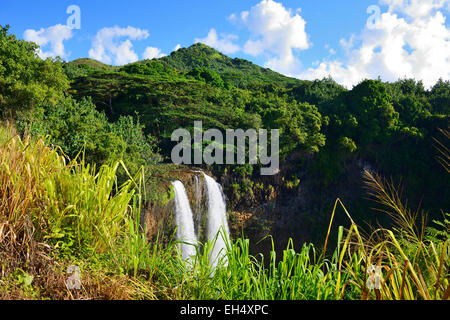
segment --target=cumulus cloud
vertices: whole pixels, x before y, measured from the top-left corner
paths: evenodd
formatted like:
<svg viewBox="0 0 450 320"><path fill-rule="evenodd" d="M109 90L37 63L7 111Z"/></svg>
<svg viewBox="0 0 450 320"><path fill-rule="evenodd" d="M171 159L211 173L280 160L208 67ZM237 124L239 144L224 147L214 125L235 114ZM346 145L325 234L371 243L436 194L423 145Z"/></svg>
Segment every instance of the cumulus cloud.
<svg viewBox="0 0 450 320"><path fill-rule="evenodd" d="M109 28L104 28L98 31L92 43L92 47L89 51L89 57L100 61L109 64L122 65L134 62L138 60L138 56L133 49L133 45L131 41L142 40L146 39L150 36L147 30L136 28L129 26L126 28L121 28L117 26Z"/></svg>
<svg viewBox="0 0 450 320"><path fill-rule="evenodd" d="M429 16L432 11L434 10L443 8L446 5L450 5L450 2L447 0L380 0L380 4L389 5L389 12L402 12L411 17L416 17L416 18Z"/></svg>
<svg viewBox="0 0 450 320"><path fill-rule="evenodd" d="M58 56L62 58L65 58L69 56L69 54L65 52L64 41L69 39L73 36L72 31L68 26L59 24L46 28L42 28L38 31L31 29L25 30L23 37L25 41L30 41L34 42L40 46L37 53L43 59L50 57L54 58ZM42 50L48 46L50 46L50 50L46 51Z"/></svg>
<svg viewBox="0 0 450 320"><path fill-rule="evenodd" d="M174 47L173 51L177 51L182 47L180 46L182 45L178 44Z"/></svg>
<svg viewBox="0 0 450 320"><path fill-rule="evenodd" d="M317 67L308 69L298 75L299 78L308 79L322 78L330 75L338 82L350 88L365 78L375 78L379 76L386 81L395 81L401 78L414 78L422 81L427 88L434 85L439 78L450 79L450 30L446 25L446 19L442 12L450 2L450 0L380 0L380 4L388 5L388 11L382 14L374 28L365 27L358 36L352 36L349 40L342 39L340 43L348 54L345 60L322 61Z"/></svg>
<svg viewBox="0 0 450 320"><path fill-rule="evenodd" d="M255 56L263 55L268 56L265 66L286 74L290 74L301 66L300 62L294 53L294 49L301 50L305 50L311 47L305 28L306 22L300 15L301 10L292 11L286 8L280 3L270 0L263 0L248 11L244 11L240 13L239 17L235 14L231 15L229 20L243 24L251 32L251 37L244 45L243 49L245 53Z"/></svg>
<svg viewBox="0 0 450 320"><path fill-rule="evenodd" d="M143 59L148 59L150 60L156 58L160 58L165 56L167 55L163 53L162 54L161 49L153 47L147 47L144 52L143 55Z"/></svg>
<svg viewBox="0 0 450 320"><path fill-rule="evenodd" d="M193 41L196 43L202 43L207 45L218 50L218 51L222 52L226 54L231 54L235 53L240 50L240 47L232 42L238 39L237 35L229 34L222 34L219 36L213 27L208 33L207 37L203 38L197 38Z"/></svg>

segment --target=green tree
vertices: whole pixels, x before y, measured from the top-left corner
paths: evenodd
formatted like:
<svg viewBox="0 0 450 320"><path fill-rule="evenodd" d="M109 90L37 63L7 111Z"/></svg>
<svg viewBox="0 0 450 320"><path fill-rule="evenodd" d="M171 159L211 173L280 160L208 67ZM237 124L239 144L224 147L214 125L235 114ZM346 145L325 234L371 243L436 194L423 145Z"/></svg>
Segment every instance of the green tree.
<svg viewBox="0 0 450 320"><path fill-rule="evenodd" d="M214 71L207 68L200 67L196 67L187 74L189 75L195 78L195 79L204 81L209 84L216 87L223 88L225 84L219 74Z"/></svg>
<svg viewBox="0 0 450 320"><path fill-rule="evenodd" d="M59 59L49 59L43 60L38 57L36 53L38 46L34 43L22 40L18 40L15 35L8 34L9 26L4 27L0 25L0 112L4 113L8 112L13 114L18 110L31 109L42 103L54 104L62 97L64 92L69 86L69 82L62 69L62 64Z"/></svg>
<svg viewBox="0 0 450 320"><path fill-rule="evenodd" d="M21 132L27 131L30 135L49 136L51 144L58 145L72 159L82 150L84 150L85 160L89 163L99 166L113 160L123 160L131 173L135 173L140 167L158 162L160 158L156 151L156 140L150 136L144 136L143 127L138 121L134 122L133 117L120 117L116 123L109 123L104 112L97 111L90 98L83 98L79 103L69 97L59 101L56 105L43 105L31 111L18 111L16 125ZM126 179L125 172L119 172L122 181Z"/></svg>
<svg viewBox="0 0 450 320"><path fill-rule="evenodd" d="M450 80L444 81L441 78L432 89L429 93L430 104L431 103L433 107L433 113L436 113L444 115L450 115Z"/></svg>
<svg viewBox="0 0 450 320"><path fill-rule="evenodd" d="M350 91L344 95L344 101L345 106L340 105L344 112L339 119L348 127L353 127L351 137L359 146L366 146L372 143L375 139L382 140L385 135L397 125L399 115L394 108L392 104L391 97L388 93L386 86L380 81L372 80L365 80L356 86Z"/></svg>

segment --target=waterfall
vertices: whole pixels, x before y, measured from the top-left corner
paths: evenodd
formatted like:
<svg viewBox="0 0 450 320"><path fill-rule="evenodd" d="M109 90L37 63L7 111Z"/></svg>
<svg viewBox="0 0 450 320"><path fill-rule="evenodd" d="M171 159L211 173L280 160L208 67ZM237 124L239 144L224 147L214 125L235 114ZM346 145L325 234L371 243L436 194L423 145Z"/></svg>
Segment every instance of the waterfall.
<svg viewBox="0 0 450 320"><path fill-rule="evenodd" d="M193 215L190 206L187 194L182 182L178 181L171 182L174 187L175 199L176 221L177 230L176 233L177 239L185 243L180 243L180 249L182 254L182 258L186 260L190 259L191 256L195 256L196 252L197 239L195 233Z"/></svg>
<svg viewBox="0 0 450 320"><path fill-rule="evenodd" d="M210 261L212 266L216 267L219 260L222 256L226 264L226 248L224 238L229 242L229 231L226 213L226 204L223 192L222 193L221 187L213 178L203 173L206 182L208 199L208 221L207 226L208 240L215 241L215 244L210 254ZM223 235L224 231L226 235Z"/></svg>
<svg viewBox="0 0 450 320"><path fill-rule="evenodd" d="M225 242L229 240L229 230L226 213L226 205L225 198L220 185L211 177L202 172L207 190L207 202L208 206L207 223L206 227L207 231L206 238L212 242L213 246L209 254L209 259L212 267L216 268L219 261L222 259L223 263L227 264L226 247ZM201 219L200 199L202 195L200 188L198 177L195 175L195 203L197 204L196 213L196 219L194 219L194 215L191 209L187 193L182 182L178 181L171 182L174 187L175 197L176 223L177 227L176 238L181 241L180 248L183 259L187 260L196 254L197 239L201 238L200 230L202 229L200 225ZM199 233L196 237L196 226Z"/></svg>
<svg viewBox="0 0 450 320"><path fill-rule="evenodd" d="M194 220L194 224L196 228L197 239L201 240L201 233L200 235L201 229L201 208L201 193L198 175L195 175L195 199Z"/></svg>

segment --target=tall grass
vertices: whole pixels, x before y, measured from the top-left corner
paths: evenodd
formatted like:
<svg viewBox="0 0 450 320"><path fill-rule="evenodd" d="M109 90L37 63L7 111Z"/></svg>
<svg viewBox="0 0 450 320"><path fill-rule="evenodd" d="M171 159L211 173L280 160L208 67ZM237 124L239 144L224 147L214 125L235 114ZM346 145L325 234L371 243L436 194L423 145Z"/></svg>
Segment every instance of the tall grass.
<svg viewBox="0 0 450 320"><path fill-rule="evenodd" d="M381 212L390 216L395 224L392 229L378 228L367 236L363 236L342 202L338 198L331 214L330 225L321 253L311 244L305 244L296 250L291 239L278 260L272 243L272 252L269 257L250 255L249 240L242 237L229 242L226 236L226 259L220 260L216 269L211 268L209 257L214 241L198 245L196 256L188 262L181 259L176 241L172 240L164 247L158 240L150 244L139 228L139 220L145 193L145 179L143 170L122 185L118 185L116 177L118 168L122 167L127 172L123 163L117 162L97 168L85 163L81 153L78 159L68 161L61 150L50 148L44 139L20 138L12 126L0 126L0 244L1 274L11 274L7 277L0 277L0 292L7 287L11 275L19 274L21 280L26 279L27 290L38 296L31 288L34 280L25 267L32 262L36 255L59 261L77 260L87 272L95 266L102 271L93 278L111 281L116 274L126 277L111 283L125 291L127 297L151 299L295 300L338 299L449 299L450 242L448 235L448 220L438 223L445 230L425 229L426 218L420 219L422 212L410 210L404 202L398 189L377 175L365 171L364 178L369 194L377 203ZM338 227L338 240L333 250L327 250L331 245L328 239L338 205L342 207L349 220L349 228ZM374 265L381 269L379 288L368 287ZM5 267L5 257L9 258L10 268ZM73 298L72 292L66 290L68 296Z"/></svg>
<svg viewBox="0 0 450 320"><path fill-rule="evenodd" d="M196 257L189 261L183 261L179 255L165 255L169 262L165 264L172 270L165 269L165 284L171 286L169 298L182 299L194 299L207 300L211 299L230 300L298 300L334 299L335 278L336 274L331 261L321 262L312 244L304 245L299 252L295 251L291 240L278 263L274 251L271 254L268 268L266 268L263 255L251 256L249 249L249 239L239 238L230 242L222 234L218 234L223 237L227 247L226 258L219 261L216 268L212 268L208 257L215 241L209 241L198 248ZM173 252L177 252L174 247Z"/></svg>
<svg viewBox="0 0 450 320"><path fill-rule="evenodd" d="M45 243L53 252L72 257L87 257L98 254L120 252L119 248L128 245L141 246L142 252L146 248L143 244L145 240L136 227L136 219L139 215L142 203L139 190L140 185L130 178L127 182L119 186L116 179L117 170L124 163L118 162L103 166L98 169L84 162L82 158L68 161L60 150L50 148L44 139L20 138L12 126L1 126L0 134L0 245L3 252L38 252L35 247ZM114 253L111 258L118 264L126 264ZM137 262L132 262L135 270Z"/></svg>
<svg viewBox="0 0 450 320"><path fill-rule="evenodd" d="M81 265L97 264L112 274L133 274L137 276L138 270L150 268L149 245L138 227L142 201L141 196L143 171L136 177L132 177L122 185L117 184L117 171L121 165L127 171L121 161L102 166L98 169L84 162L82 152L78 158L69 161L60 149L49 147L46 139L26 137L21 138L12 125L1 125L0 131L0 284L23 268L24 274L40 272L42 274L34 274L35 279L46 276L54 278L54 269L61 269L60 263L73 263ZM150 291L136 282L131 284L137 291L139 296L153 297ZM48 264L48 270L42 271L42 264Z"/></svg>
<svg viewBox="0 0 450 320"><path fill-rule="evenodd" d="M129 205L135 193L131 180L119 187L116 182L116 173L120 163L102 166L99 170L83 161L72 160L68 163L59 150L48 147L43 139L19 138L11 127L0 128L0 159L1 163L0 176L0 195L1 199L0 210L0 239L3 245L6 239L13 245L16 240L26 244L33 237L54 244L56 248L94 252L103 252L111 248L113 244L125 231L126 222L133 210Z"/></svg>
<svg viewBox="0 0 450 320"><path fill-rule="evenodd" d="M48 225L43 214L47 204L42 200L42 196L45 192L44 180L56 173L65 166L65 159L59 156L57 151L48 147L43 140L32 142L28 136L23 141L18 137L13 127L9 126L0 126L0 243L4 249L23 248L28 247L34 239L34 233L44 231Z"/></svg>
<svg viewBox="0 0 450 320"><path fill-rule="evenodd" d="M389 215L394 223L393 229L379 228L373 231L369 236L363 237L359 231L358 227L351 219L351 227L346 231L344 236L341 228L337 249L333 256L338 272L337 281L335 290L337 299L343 297L346 286L350 285L353 292L357 293L360 299L415 300L448 299L449 294L450 238L446 237L426 237L425 220L424 214L418 226L419 211L412 211L403 203L398 189L378 175L365 171L364 176L366 187L376 203L382 206L376 210ZM381 271L378 276L380 283L379 287L369 288L368 282L373 275L372 271L377 265ZM347 216L349 214L342 204ZM342 279L341 274L345 276L346 280ZM335 203L341 203L339 199ZM336 205L333 211L333 218Z"/></svg>

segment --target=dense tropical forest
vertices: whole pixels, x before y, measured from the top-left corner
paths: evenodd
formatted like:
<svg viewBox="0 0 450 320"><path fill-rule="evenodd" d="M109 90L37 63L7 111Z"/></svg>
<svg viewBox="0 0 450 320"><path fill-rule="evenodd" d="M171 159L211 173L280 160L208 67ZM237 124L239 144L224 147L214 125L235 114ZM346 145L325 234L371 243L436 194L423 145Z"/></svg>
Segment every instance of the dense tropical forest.
<svg viewBox="0 0 450 320"><path fill-rule="evenodd" d="M450 295L449 149L450 81L439 80L431 89L413 79L403 79L390 83L379 80L364 80L349 90L329 78L311 81L290 78L242 59L232 59L201 43L177 50L164 58L142 61L122 66L112 66L90 59L80 59L69 62L50 58L43 60L36 55L37 44L17 39L6 27L0 26L0 247L0 299L79 299L83 298L122 299L448 299ZM193 266L188 267L178 255L172 229L159 221L151 233L141 217L169 207L173 196L170 181L192 169L171 162L171 133L179 127L193 131L194 121L203 122L203 129L280 129L280 172L273 176L260 176L260 164L196 166L214 176L222 186L226 196L232 239L228 246L228 263L212 271L207 259L209 242L200 250ZM71 290L66 287L67 269L71 265L81 266L83 290ZM381 289L367 289L368 270L371 265L383 266Z"/></svg>

